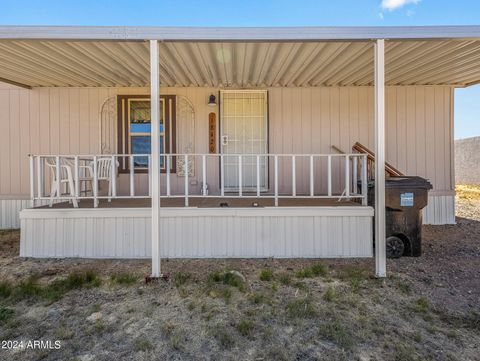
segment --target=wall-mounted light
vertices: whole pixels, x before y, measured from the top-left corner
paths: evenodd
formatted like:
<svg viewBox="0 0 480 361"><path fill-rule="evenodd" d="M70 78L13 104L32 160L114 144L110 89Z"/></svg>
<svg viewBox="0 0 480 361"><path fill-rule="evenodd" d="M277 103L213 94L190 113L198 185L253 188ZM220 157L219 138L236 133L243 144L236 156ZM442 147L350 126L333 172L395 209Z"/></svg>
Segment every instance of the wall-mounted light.
<svg viewBox="0 0 480 361"><path fill-rule="evenodd" d="M212 107L217 105L216 98L216 96L212 94L209 97L208 106L212 106Z"/></svg>

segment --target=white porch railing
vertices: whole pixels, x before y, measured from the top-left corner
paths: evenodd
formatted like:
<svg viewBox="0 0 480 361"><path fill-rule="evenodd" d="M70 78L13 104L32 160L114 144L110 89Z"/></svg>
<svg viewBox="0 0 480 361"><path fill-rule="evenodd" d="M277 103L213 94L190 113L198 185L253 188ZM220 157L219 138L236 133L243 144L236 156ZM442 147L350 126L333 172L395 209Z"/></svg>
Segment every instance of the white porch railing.
<svg viewBox="0 0 480 361"><path fill-rule="evenodd" d="M189 206L189 198L262 198L274 198L275 206L278 206L279 198L352 199L361 200L362 205L367 205L367 154L353 154L161 154L163 168L162 181L165 185L160 198L185 198L185 206ZM30 194L32 202L49 200L50 204L61 201L70 201L76 206L77 202L87 199L94 201L96 207L100 199L150 199L151 162L149 154L120 154L104 155L30 155ZM236 189L226 187L226 159L235 161ZM148 175L148 191L141 194L136 189L135 177L141 173ZM254 186L244 186L246 159L250 160L250 176ZM124 184L127 178L128 186L118 193L118 186L120 165ZM108 194L99 194L99 181L108 182ZM269 187L261 184L262 166L266 178L274 180ZM299 193L297 187L299 180L305 184L305 177L308 177L308 187ZM174 179L177 183L183 183L183 189L173 192L171 186ZM208 192L207 186L209 182L219 182L215 191ZM189 180L200 181L200 188L193 191ZM191 164L200 169L200 174L192 176ZM325 190L321 192L316 185L320 177ZM333 178L337 180L337 186L342 192L334 192ZM285 168L290 168L289 172L283 169L282 178L279 173L280 163ZM207 162L214 160L213 167L207 171ZM45 186L50 183L50 195L45 190ZM176 164L176 174L170 169ZM300 168L301 178L296 174ZM285 192L286 187L291 190Z"/></svg>

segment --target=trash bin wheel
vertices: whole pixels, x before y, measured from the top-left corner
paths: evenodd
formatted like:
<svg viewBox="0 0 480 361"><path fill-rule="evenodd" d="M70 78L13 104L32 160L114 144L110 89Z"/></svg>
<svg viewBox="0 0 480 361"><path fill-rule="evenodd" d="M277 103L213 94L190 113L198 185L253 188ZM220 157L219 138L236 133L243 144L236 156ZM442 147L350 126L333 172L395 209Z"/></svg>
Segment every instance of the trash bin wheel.
<svg viewBox="0 0 480 361"><path fill-rule="evenodd" d="M403 254L405 249L405 245L403 240L400 238L396 236L391 236L386 239L386 254L387 258L400 258Z"/></svg>

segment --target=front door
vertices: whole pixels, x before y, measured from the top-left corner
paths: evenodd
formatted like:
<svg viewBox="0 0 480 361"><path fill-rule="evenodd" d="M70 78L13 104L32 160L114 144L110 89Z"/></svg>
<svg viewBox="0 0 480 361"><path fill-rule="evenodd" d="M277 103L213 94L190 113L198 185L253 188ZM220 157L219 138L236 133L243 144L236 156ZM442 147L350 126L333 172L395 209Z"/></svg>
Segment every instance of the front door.
<svg viewBox="0 0 480 361"><path fill-rule="evenodd" d="M268 108L267 91L249 90L225 90L220 92L220 132L221 152L224 156L224 186L226 191L238 191L241 178L242 191L253 191L257 189L257 155L268 154L268 124L267 120ZM267 190L268 182L268 159L264 156L260 156L259 167L260 190ZM243 154L240 168L238 154Z"/></svg>

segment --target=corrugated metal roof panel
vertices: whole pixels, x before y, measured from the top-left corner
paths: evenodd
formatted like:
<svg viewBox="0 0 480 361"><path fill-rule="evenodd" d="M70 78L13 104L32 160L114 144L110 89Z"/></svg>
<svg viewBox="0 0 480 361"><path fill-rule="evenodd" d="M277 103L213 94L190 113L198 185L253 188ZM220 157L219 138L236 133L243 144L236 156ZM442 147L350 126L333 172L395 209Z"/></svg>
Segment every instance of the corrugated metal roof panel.
<svg viewBox="0 0 480 361"><path fill-rule="evenodd" d="M166 42L160 44L161 78L162 84L168 86L268 87L277 86L332 86L371 85L373 81L373 42ZM147 42L81 41L0 40L0 78L32 86L149 86L149 51ZM435 41L388 41L386 48L386 85L449 85L462 86L480 82L480 41L468 40L439 40Z"/></svg>

